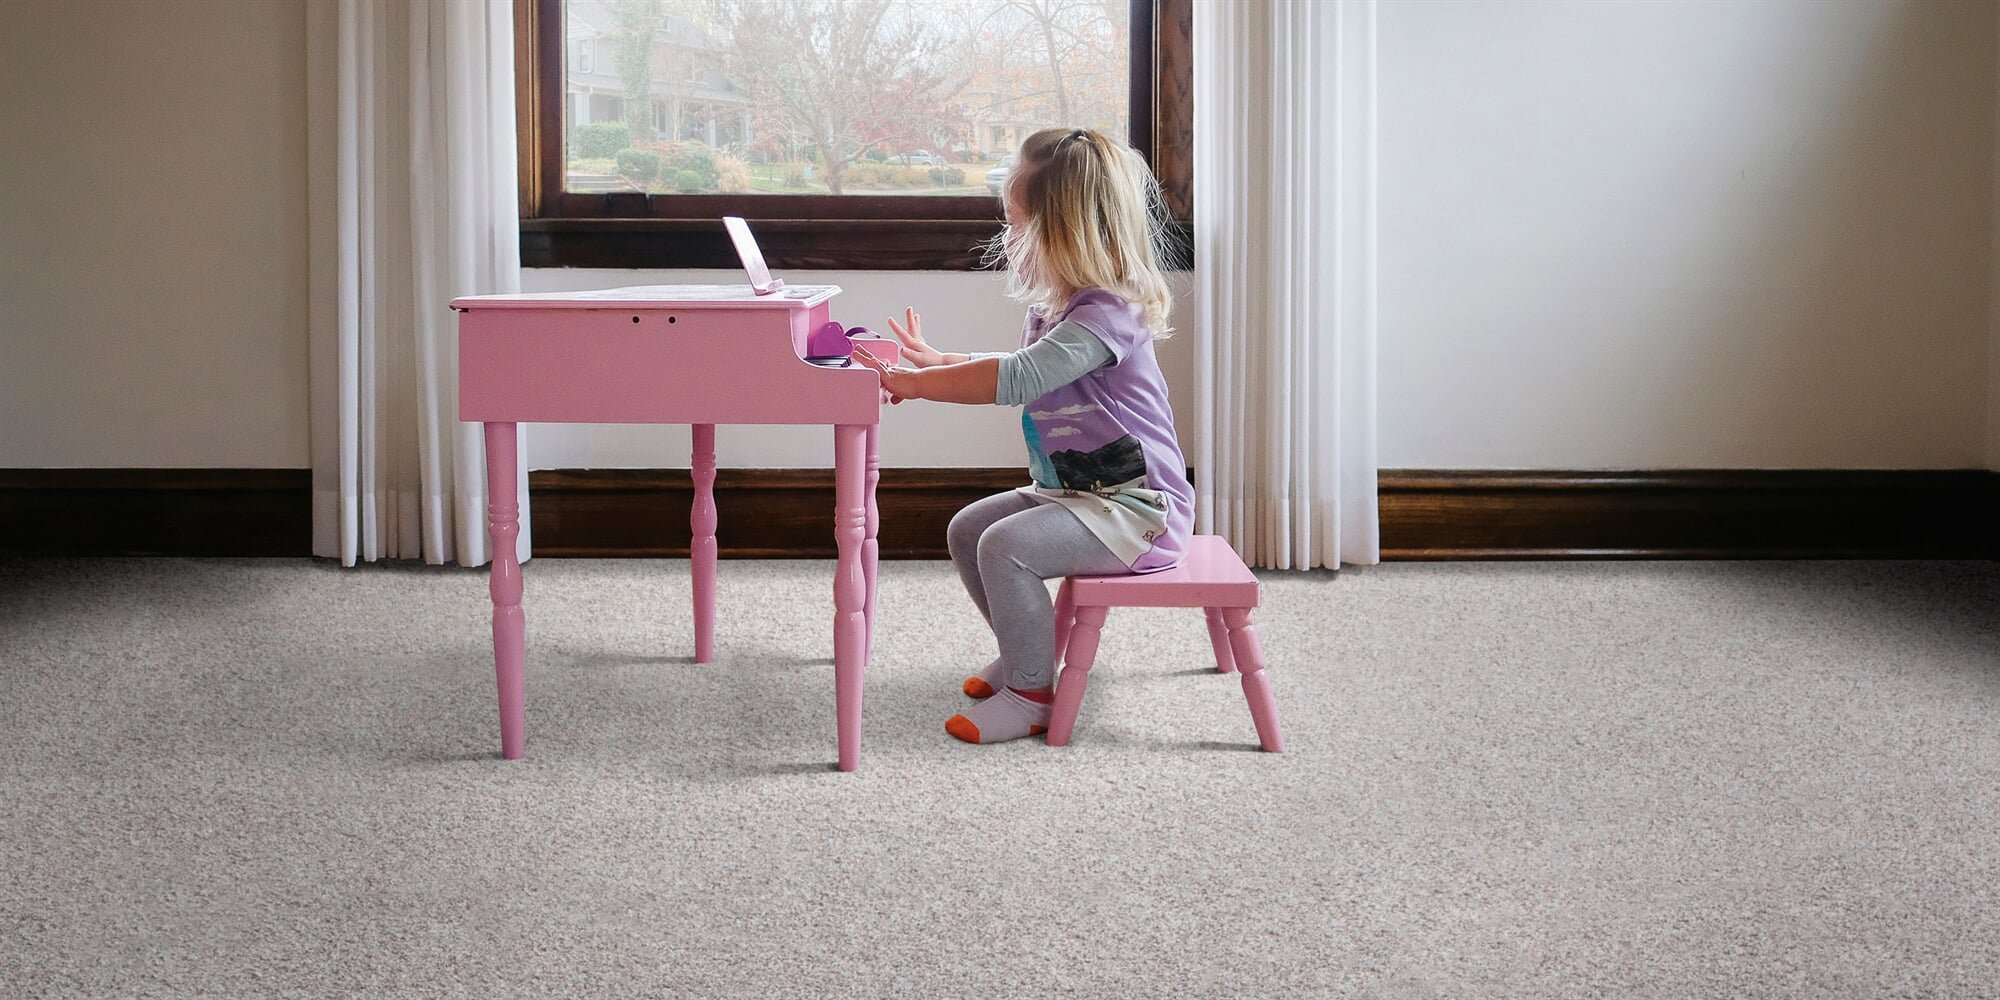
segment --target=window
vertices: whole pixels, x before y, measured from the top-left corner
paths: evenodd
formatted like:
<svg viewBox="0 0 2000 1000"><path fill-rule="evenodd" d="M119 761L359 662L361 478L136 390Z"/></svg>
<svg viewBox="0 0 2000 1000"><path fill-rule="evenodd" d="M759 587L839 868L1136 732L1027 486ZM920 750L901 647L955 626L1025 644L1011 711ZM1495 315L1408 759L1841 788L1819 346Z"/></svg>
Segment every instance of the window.
<svg viewBox="0 0 2000 1000"><path fill-rule="evenodd" d="M522 160L522 253L525 266L736 267L718 219L725 213L751 218L773 266L964 270L978 266L976 245L999 230L998 188L1018 141L1037 128L1075 123L1124 135L1151 160L1182 226L1190 216L1191 103L1188 70L1191 0L517 0Z"/></svg>

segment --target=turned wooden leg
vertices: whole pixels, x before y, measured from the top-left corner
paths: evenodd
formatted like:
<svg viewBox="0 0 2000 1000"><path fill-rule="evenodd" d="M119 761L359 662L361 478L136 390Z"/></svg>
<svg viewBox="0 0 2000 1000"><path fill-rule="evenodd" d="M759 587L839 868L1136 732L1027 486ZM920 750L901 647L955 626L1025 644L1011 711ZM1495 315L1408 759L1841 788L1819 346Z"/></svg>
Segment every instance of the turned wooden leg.
<svg viewBox="0 0 2000 1000"><path fill-rule="evenodd" d="M834 584L835 613L834 630L838 765L842 771L854 771L859 761L864 664L866 653L866 583L861 557L866 525L865 498L866 425L844 424L835 426L835 537L838 555Z"/></svg>
<svg viewBox="0 0 2000 1000"><path fill-rule="evenodd" d="M1054 604L1054 667L1059 670L1064 662L1067 643L1074 622L1075 610L1073 599L1073 582L1071 578L1065 577L1059 586Z"/></svg>
<svg viewBox="0 0 2000 1000"><path fill-rule="evenodd" d="M519 533L519 499L517 487L517 439L515 422L488 422L484 425L488 498L488 534L493 548L488 585L493 606L492 627L503 758L520 759L524 750L524 693L525 619L521 604L523 588L516 544Z"/></svg>
<svg viewBox="0 0 2000 1000"><path fill-rule="evenodd" d="M1240 673L1242 687L1263 749L1273 752L1282 751L1282 741L1277 710L1256 633L1251 621L1252 608L1225 608L1223 612L1235 662Z"/></svg>
<svg viewBox="0 0 2000 1000"><path fill-rule="evenodd" d="M872 641L875 633L877 580L879 511L877 505L877 488L879 480L879 423L867 425L866 439L865 526L862 554L866 588L864 607L864 618L866 625L865 662L872 663Z"/></svg>
<svg viewBox="0 0 2000 1000"><path fill-rule="evenodd" d="M695 640L695 662L700 663L712 662L717 570L717 545L715 535L717 516L713 492L716 473L714 424L693 424L692 429L691 465L694 493L690 516L691 538L690 552Z"/></svg>
<svg viewBox="0 0 2000 1000"><path fill-rule="evenodd" d="M1222 609L1210 607L1204 610L1217 670L1224 673L1232 672L1235 668L1228 632L1223 616Z"/></svg>
<svg viewBox="0 0 2000 1000"><path fill-rule="evenodd" d="M1046 743L1052 746L1064 746L1069 742L1094 661L1107 609L1101 606L1083 606L1075 609L1074 624L1068 636L1063 668L1059 675Z"/></svg>

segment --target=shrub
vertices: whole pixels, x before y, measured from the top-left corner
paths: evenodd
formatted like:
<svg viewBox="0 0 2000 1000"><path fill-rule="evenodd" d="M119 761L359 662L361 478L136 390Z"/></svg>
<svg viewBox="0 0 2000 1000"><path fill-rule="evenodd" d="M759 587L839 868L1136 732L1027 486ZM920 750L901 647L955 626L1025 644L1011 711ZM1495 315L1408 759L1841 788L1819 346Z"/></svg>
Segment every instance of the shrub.
<svg viewBox="0 0 2000 1000"><path fill-rule="evenodd" d="M618 173L642 188L649 186L660 173L661 158L652 152L636 149L625 149L617 152L616 161Z"/></svg>
<svg viewBox="0 0 2000 1000"><path fill-rule="evenodd" d="M751 175L749 165L742 160L734 157L718 155L713 159L716 175L716 186L721 192L735 193L752 191Z"/></svg>
<svg viewBox="0 0 2000 1000"><path fill-rule="evenodd" d="M888 154L880 148L871 148L864 154L866 159L872 162L877 163L885 162L888 158Z"/></svg>
<svg viewBox="0 0 2000 1000"><path fill-rule="evenodd" d="M663 177L674 179L675 186L680 187L679 175L683 172L693 172L698 178L697 189L713 189L719 184L714 153L704 144L698 141L685 140L650 144L649 148L660 155Z"/></svg>
<svg viewBox="0 0 2000 1000"><path fill-rule="evenodd" d="M846 185L855 186L883 186L887 184L889 172L893 169L884 165L869 163L861 163L848 166L843 172L843 180Z"/></svg>
<svg viewBox="0 0 2000 1000"><path fill-rule="evenodd" d="M954 167L931 167L928 172L928 176L939 187L959 186L965 184L965 175L962 169Z"/></svg>
<svg viewBox="0 0 2000 1000"><path fill-rule="evenodd" d="M806 186L805 166L801 163L786 163L783 175L783 184L787 187L796 188Z"/></svg>
<svg viewBox="0 0 2000 1000"><path fill-rule="evenodd" d="M857 187L892 188L911 188L923 186L934 181L928 168L907 167L889 164L859 163L849 166L843 173L843 180L846 185Z"/></svg>
<svg viewBox="0 0 2000 1000"><path fill-rule="evenodd" d="M674 174L674 187L680 193L698 193L708 186L700 173L690 169L683 169Z"/></svg>
<svg viewBox="0 0 2000 1000"><path fill-rule="evenodd" d="M610 158L631 145L628 127L623 121L610 121L577 126L571 134L569 156L579 158Z"/></svg>

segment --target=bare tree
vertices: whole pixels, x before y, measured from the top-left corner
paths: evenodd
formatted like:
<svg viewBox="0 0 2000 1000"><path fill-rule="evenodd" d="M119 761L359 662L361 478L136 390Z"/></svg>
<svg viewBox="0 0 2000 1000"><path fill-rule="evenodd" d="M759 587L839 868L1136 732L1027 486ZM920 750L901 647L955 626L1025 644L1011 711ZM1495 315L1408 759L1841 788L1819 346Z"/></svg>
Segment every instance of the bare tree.
<svg viewBox="0 0 2000 1000"><path fill-rule="evenodd" d="M897 0L718 0L716 21L734 41L731 77L745 82L764 110L763 120L785 131L792 140L816 152L830 192L842 194L842 173L869 149L880 144L906 144L934 134L944 106L965 83L962 74L954 80L946 66L946 38L933 21Z"/></svg>
<svg viewBox="0 0 2000 1000"><path fill-rule="evenodd" d="M1078 78L1102 80L1106 66L1124 66L1121 50L1125 42L1124 31L1129 16L1121 8L1104 0L1006 0L1003 9L1024 18L1031 32L1038 37L1049 76L1048 87L1056 100L1055 121L1065 126L1077 123L1082 102Z"/></svg>

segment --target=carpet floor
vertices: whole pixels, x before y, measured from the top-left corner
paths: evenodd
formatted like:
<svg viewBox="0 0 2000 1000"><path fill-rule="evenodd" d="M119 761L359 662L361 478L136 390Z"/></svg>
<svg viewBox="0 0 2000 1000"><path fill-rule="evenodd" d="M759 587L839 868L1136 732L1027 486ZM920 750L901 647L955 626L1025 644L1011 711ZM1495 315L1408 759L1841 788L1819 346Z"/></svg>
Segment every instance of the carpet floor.
<svg viewBox="0 0 2000 1000"><path fill-rule="evenodd" d="M1285 729L1286 753L1260 754L1236 680L1213 673L1199 612L1113 611L1073 745L963 746L942 733L965 672L993 655L992 641L945 562L883 562L860 772L834 772L829 561L724 562L716 663L692 664L687 562L536 559L526 567L529 656L526 759L499 760L484 574L462 569L270 560L10 560L0 573L0 996L1496 996L1993 995L2000 992L2000 564L1950 562L1399 564L1334 573L1265 573L1260 627Z"/></svg>

